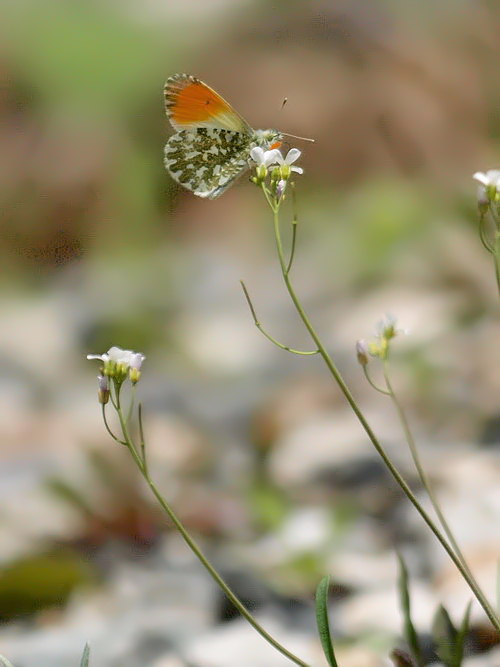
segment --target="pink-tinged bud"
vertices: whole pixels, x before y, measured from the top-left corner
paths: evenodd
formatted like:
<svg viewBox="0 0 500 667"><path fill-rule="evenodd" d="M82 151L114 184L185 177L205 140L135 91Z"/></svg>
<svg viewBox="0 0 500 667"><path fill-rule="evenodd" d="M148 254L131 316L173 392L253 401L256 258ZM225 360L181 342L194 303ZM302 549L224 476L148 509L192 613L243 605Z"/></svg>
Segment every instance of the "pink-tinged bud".
<svg viewBox="0 0 500 667"><path fill-rule="evenodd" d="M282 197L285 191L286 187L286 181L284 180L280 180L277 185L276 187L276 191L275 195L277 200L279 201Z"/></svg>
<svg viewBox="0 0 500 667"><path fill-rule="evenodd" d="M110 393L108 376L104 375L99 375L97 379L98 379L98 398L99 402L103 405L107 404L109 400Z"/></svg>
<svg viewBox="0 0 500 667"><path fill-rule="evenodd" d="M365 366L369 363L369 352L367 344L364 340L358 340L356 344L356 349L357 359L360 365Z"/></svg>

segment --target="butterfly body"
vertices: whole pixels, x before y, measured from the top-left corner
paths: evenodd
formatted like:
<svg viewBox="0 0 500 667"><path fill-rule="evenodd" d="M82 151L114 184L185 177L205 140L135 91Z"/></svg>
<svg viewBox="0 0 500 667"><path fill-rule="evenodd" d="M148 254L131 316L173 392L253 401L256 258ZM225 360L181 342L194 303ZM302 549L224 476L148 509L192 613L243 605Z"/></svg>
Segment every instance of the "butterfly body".
<svg viewBox="0 0 500 667"><path fill-rule="evenodd" d="M174 180L198 196L211 199L218 197L229 187L250 167L250 153L253 147L259 146L266 150L280 143L282 135L276 130L254 130L222 97L201 81L189 75L179 74L168 79L165 88L166 111L169 119L176 132L168 141L165 147L165 166Z"/></svg>

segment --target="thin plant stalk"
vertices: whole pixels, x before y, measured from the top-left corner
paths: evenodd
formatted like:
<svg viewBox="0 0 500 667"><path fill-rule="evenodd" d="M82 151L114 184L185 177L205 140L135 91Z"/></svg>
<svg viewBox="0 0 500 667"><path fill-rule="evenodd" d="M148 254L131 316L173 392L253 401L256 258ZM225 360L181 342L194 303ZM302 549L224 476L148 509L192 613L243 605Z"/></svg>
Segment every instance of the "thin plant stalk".
<svg viewBox="0 0 500 667"><path fill-rule="evenodd" d="M497 229L495 233L496 234L495 241L495 250L493 254L494 261L495 267L495 271L497 284L497 288L500 296L500 229Z"/></svg>
<svg viewBox="0 0 500 667"><path fill-rule="evenodd" d="M384 378L387 389L386 394L390 397L399 418L416 469L420 480L426 491L440 523L450 543L465 569L478 586L477 582L474 577L446 519L440 507L438 500L427 475L423 467L415 440L403 407L395 392L389 376L387 359L384 362Z"/></svg>
<svg viewBox="0 0 500 667"><path fill-rule="evenodd" d="M280 203L274 203L264 184L262 189L273 214L275 242L282 276L288 293L300 318L315 344L328 369L363 428L394 479L445 550L469 586L477 600L496 629L500 631L500 621L481 590L446 540L435 523L422 506L405 480L394 465L372 429L348 387L307 315L297 295L291 282L287 264L285 259L280 229L279 211Z"/></svg>
<svg viewBox="0 0 500 667"><path fill-rule="evenodd" d="M494 205L492 204L489 208L494 225L493 238L492 240L488 239L486 227L487 219L487 212L480 213L479 228L479 234L481 242L487 251L492 255L494 263L497 286L498 292L500 297L500 204Z"/></svg>
<svg viewBox="0 0 500 667"><path fill-rule="evenodd" d="M127 447L137 467L159 504L177 529L188 546L226 596L248 622L268 643L294 663L302 667L310 667L310 665L299 658L281 644L260 625L214 568L164 497L158 489L149 474L147 463L144 457L145 447L142 423L142 413L139 411L140 449L144 456L140 455L129 433L128 422L123 413L120 401L120 390L116 389L114 403L117 412L124 441L120 440L109 431L113 438Z"/></svg>

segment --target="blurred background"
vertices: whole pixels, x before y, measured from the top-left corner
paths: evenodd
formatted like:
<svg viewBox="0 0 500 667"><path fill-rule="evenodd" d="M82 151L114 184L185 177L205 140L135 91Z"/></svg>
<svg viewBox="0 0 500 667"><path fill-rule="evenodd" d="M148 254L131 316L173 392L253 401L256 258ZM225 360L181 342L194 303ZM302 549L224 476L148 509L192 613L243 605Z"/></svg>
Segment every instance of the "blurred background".
<svg viewBox="0 0 500 667"><path fill-rule="evenodd" d="M300 144L305 175L297 178L299 237L293 280L314 322L379 436L419 492L399 425L388 401L368 387L354 356L355 340L372 336L376 321L390 312L410 334L395 341L393 379L407 408L427 468L476 576L493 598L498 547L492 527L498 525L499 325L493 266L478 240L474 171L498 167L500 125L498 80L500 8L496 0L379 0L319 0L315 2L252 0L114 1L4 0L1 7L0 270L0 650L18 667L68 667L78 664L86 640L92 644L92 667L274 667L288 664L234 613L160 513L123 449L105 435L96 398L98 364L84 358L117 345L146 354L140 385L153 477L217 566L266 627L306 661L323 665L314 627L313 593L320 576L329 572L333 581L332 622L341 667L376 667L399 641L402 625L396 590L396 546L406 555L411 577L415 621L432 663L430 628L439 601L458 622L471 594L389 477L319 359L293 356L272 346L254 327L238 283L244 278L265 328L290 346L311 346L283 289L273 248L270 215L260 194L244 177L218 201L203 201L178 188L163 169L163 146L171 131L163 111L163 81L176 72L193 73L220 92L256 128L272 127L315 138L316 144ZM494 665L495 639L478 605L473 606L468 665Z"/></svg>

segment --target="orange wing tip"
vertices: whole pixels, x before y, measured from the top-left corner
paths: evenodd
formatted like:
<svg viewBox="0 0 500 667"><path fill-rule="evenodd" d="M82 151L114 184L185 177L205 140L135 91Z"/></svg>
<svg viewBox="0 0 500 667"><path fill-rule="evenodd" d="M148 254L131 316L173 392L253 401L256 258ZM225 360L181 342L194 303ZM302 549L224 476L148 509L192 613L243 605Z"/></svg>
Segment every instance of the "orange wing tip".
<svg viewBox="0 0 500 667"><path fill-rule="evenodd" d="M174 124L181 125L191 125L209 121L231 110L228 104L210 88L198 79L189 75L175 75L167 80L165 95L167 111Z"/></svg>

